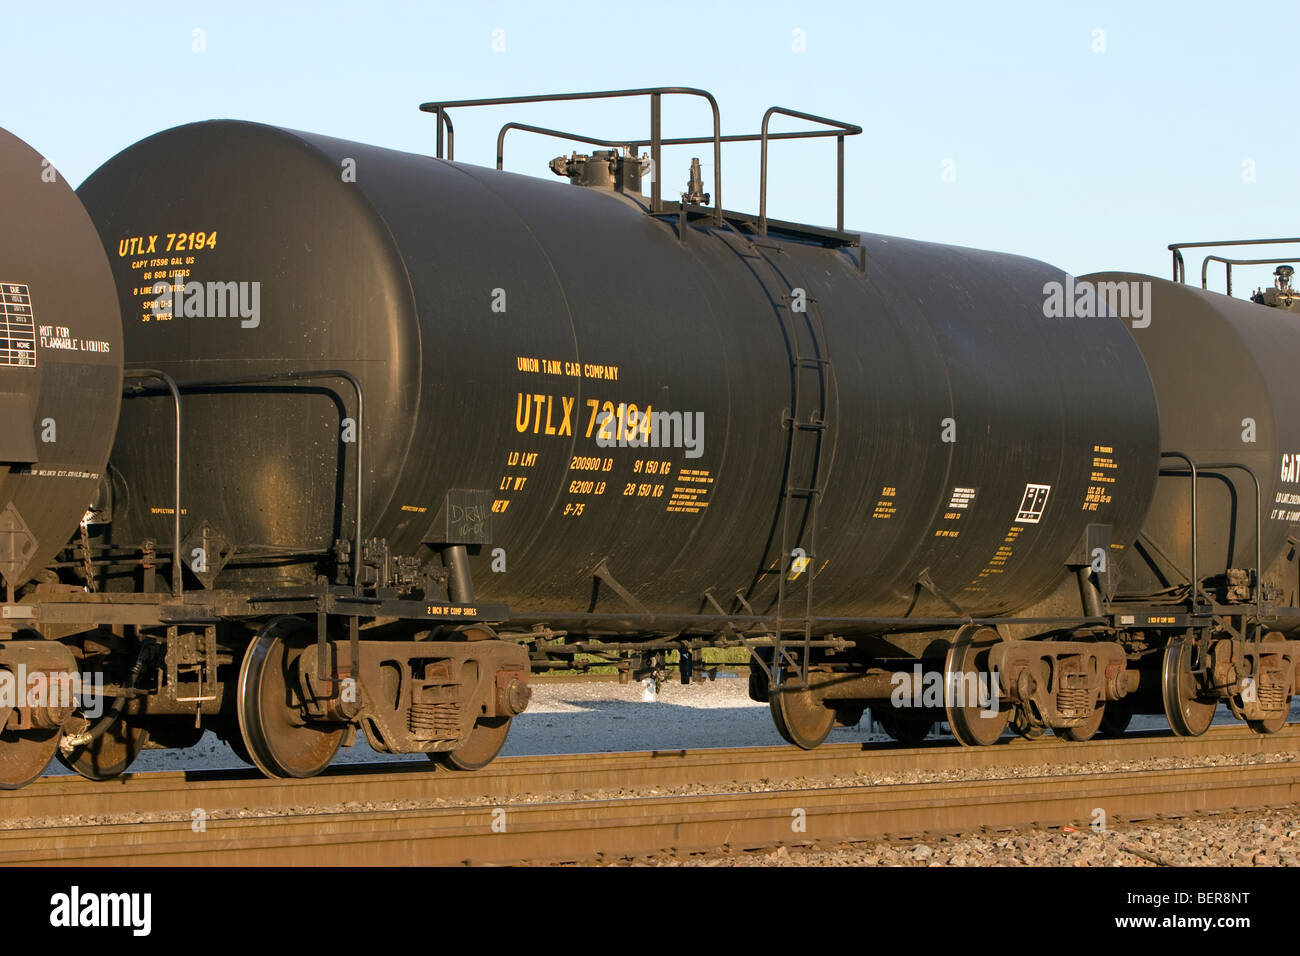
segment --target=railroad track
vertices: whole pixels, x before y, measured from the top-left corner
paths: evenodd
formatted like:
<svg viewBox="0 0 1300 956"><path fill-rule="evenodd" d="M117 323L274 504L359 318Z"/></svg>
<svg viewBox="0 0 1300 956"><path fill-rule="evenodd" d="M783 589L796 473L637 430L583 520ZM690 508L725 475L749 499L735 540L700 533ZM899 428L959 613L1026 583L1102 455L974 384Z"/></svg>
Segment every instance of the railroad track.
<svg viewBox="0 0 1300 956"><path fill-rule="evenodd" d="M33 825L0 830L0 863L361 865L580 860L786 843L850 841L913 834L1089 823L1100 806L1110 822L1300 802L1300 761L1114 773L1073 772L1049 776L861 786L816 785L816 778L865 776L864 782L894 773L1136 760L1214 754L1297 754L1300 729L1263 737L1235 728L1215 729L1198 739L1148 735L1079 744L1048 739L972 749L940 744L914 749L833 745L810 752L781 747L503 759L478 774L434 773L422 765L344 768L316 778L275 782L241 772L142 774L99 785L76 778L46 778L1 798L5 821L33 820ZM646 788L717 784L718 792L647 796ZM638 788L638 795L588 800L574 794ZM779 779L784 788L735 793L735 789ZM49 818L71 815L87 822L70 826Z"/></svg>

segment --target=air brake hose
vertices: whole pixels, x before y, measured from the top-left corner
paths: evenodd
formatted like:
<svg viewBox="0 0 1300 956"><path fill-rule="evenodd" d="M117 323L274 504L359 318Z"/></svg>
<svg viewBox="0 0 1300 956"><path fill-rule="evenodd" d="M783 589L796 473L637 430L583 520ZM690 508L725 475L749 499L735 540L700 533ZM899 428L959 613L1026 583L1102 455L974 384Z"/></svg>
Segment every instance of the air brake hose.
<svg viewBox="0 0 1300 956"><path fill-rule="evenodd" d="M130 690L134 688L144 669L148 650L156 643L151 637L140 644L130 670L123 693L117 696L103 716L87 731L73 735L65 735L60 743L60 750L66 755L70 755L76 749L85 747L102 737L120 718L128 700Z"/></svg>

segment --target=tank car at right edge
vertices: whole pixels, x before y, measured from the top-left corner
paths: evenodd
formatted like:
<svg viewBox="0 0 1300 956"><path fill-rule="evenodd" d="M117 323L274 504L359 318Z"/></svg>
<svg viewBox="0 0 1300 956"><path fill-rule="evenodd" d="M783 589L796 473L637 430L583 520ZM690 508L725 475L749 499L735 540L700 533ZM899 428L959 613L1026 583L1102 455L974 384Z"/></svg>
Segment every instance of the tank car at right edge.
<svg viewBox="0 0 1300 956"><path fill-rule="evenodd" d="M1288 720L1300 651L1300 616L1297 612L1300 533L1300 427L1300 388L1294 370L1300 366L1300 334L1290 282L1293 266L1279 266L1273 288L1249 301L1230 297L1233 264L1284 263L1288 259L1234 259L1208 254L1203 264L1201 289L1186 285L1182 249L1288 244L1298 239L1174 243L1174 280L1110 271L1082 277L1123 313L1151 374L1159 401L1162 450L1160 476L1153 502L1134 546L1121 557L1125 585L1111 606L1141 692L1130 697L1124 713L1164 713L1176 734L1197 735L1207 729L1219 703L1261 734L1281 729ZM1207 290L1206 271L1212 260L1227 265L1227 295Z"/></svg>

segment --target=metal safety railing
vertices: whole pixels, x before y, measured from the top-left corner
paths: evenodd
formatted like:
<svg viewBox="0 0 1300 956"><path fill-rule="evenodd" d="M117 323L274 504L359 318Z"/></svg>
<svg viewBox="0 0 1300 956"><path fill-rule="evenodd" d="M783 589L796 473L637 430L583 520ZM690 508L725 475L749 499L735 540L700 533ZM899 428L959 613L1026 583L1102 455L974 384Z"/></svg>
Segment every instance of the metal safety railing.
<svg viewBox="0 0 1300 956"><path fill-rule="evenodd" d="M183 593L183 584L181 564L181 470L182 412L180 391L176 382L171 376L159 370L147 368L128 369L123 372L123 380L154 381L160 382L171 397L173 408L173 484L172 561L171 576L173 596L179 598ZM144 386L127 386L127 394L143 392Z"/></svg>
<svg viewBox="0 0 1300 956"><path fill-rule="evenodd" d="M765 112L760 133L722 135L720 113L716 99L706 90L686 87L653 87L635 89L427 102L419 108L435 115L437 127L436 154L438 158L454 159L454 130L447 110L455 108L529 104L552 102L639 97L650 97L649 137L616 139L599 137L517 122L509 122L502 126L497 136L496 169L504 169L504 146L507 133L516 130L596 146L634 151L647 146L651 152L651 183L650 212L657 215L666 211L661 191L662 147L712 143L714 160L713 222L720 226L723 221L722 184L722 143L757 142L761 143L759 213L759 232L766 234L768 222L766 214L768 152L768 141L837 137L837 166L836 231L842 234L844 218L844 138L863 133L862 127L829 118L775 106ZM704 98L711 106L713 131L711 136L676 137L666 138L662 135L662 96L683 95ZM825 129L773 133L768 130L773 115L783 115L823 125Z"/></svg>
<svg viewBox="0 0 1300 956"><path fill-rule="evenodd" d="M1192 602L1194 610L1199 599L1204 597L1207 603L1214 603L1208 595L1203 594L1198 567L1198 551L1199 547L1197 493L1198 480L1208 472L1227 470L1239 470L1245 472L1254 483L1255 517L1255 564L1252 585L1252 596L1258 616L1263 617L1262 558L1262 494L1260 481L1254 470L1245 464L1234 462L1196 462L1187 454L1176 451L1161 452L1160 457L1181 460L1187 468L1163 468L1158 472L1162 476L1191 476L1190 501L1191 573ZM1236 523L1234 515L1228 519Z"/></svg>
<svg viewBox="0 0 1300 956"><path fill-rule="evenodd" d="M1245 246L1300 244L1300 237L1286 238L1188 242L1169 244L1168 249L1172 252L1173 262L1173 282L1186 283L1186 264L1181 250L1195 248L1213 248ZM1232 295L1232 269L1234 265L1258 265L1290 263L1296 261L1300 255L1287 258L1265 258L1255 259L1233 258L1216 255L1208 255L1202 260L1201 273L1201 288L1208 289L1208 266L1211 261L1224 263L1226 271L1226 294Z"/></svg>
<svg viewBox="0 0 1300 956"><path fill-rule="evenodd" d="M181 437L182 393L328 379L342 379L350 385L356 396L356 434L353 466L355 485L354 508L354 528L355 540L352 551L352 580L354 593L361 594L361 577L363 490L364 391L360 381L350 372L340 369L288 371L230 378L178 382L166 373L155 369L139 368L124 370L124 378L144 382L152 380L160 383L173 400L173 453L172 592L174 597L181 597L183 593L181 554ZM139 384L127 387L127 396L147 394L152 387Z"/></svg>
<svg viewBox="0 0 1300 956"><path fill-rule="evenodd" d="M773 137L769 134L769 124L773 115L779 114L820 124L832 128L824 131L812 131L819 135L837 135L837 231L844 232L844 140L846 135L857 135L862 133L862 127L815 115L774 106L766 111L763 117L760 136L761 142L760 199L760 234L767 234L766 200L767 190L768 140Z"/></svg>
<svg viewBox="0 0 1300 956"><path fill-rule="evenodd" d="M686 87L655 87L635 89L472 99L421 103L421 111L433 113L437 122L437 158L454 159L454 142L445 158L443 154L443 122L451 129L450 121L447 117L447 110L454 108L482 107L582 100L609 99L648 96L650 100L650 137L646 142L652 149L651 159L653 164L651 212L662 212L661 181L661 148L664 144L661 129L662 97L666 95L683 95L704 98L710 105L713 121L713 135L710 140L714 145L714 179L715 221L721 224L721 147L722 139L719 108L716 100L708 91Z"/></svg>

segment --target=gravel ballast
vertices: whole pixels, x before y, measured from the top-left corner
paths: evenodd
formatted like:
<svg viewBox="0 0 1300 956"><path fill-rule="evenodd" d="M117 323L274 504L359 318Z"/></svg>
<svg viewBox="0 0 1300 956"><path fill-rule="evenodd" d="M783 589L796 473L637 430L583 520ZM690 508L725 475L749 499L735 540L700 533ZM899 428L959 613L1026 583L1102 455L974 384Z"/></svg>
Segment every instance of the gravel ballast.
<svg viewBox="0 0 1300 956"><path fill-rule="evenodd" d="M685 858L649 858L638 862L656 865L723 866L1108 866L1133 867L1186 866L1294 866L1300 864L1300 805L1282 808L1210 816L1148 824L1132 824L1101 831L1090 829L1025 830L1007 834L958 836L916 841L855 843L824 847L785 847L745 853L699 855Z"/></svg>

